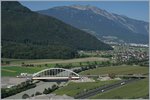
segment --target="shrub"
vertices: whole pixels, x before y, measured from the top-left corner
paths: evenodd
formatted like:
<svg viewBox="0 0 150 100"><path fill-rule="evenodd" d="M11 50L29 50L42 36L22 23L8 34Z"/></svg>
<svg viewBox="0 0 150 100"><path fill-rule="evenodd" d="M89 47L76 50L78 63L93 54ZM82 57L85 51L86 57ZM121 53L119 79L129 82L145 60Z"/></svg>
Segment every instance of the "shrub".
<svg viewBox="0 0 150 100"><path fill-rule="evenodd" d="M29 98L29 95L28 94L24 94L22 97L22 99L24 99Z"/></svg>
<svg viewBox="0 0 150 100"><path fill-rule="evenodd" d="M37 91L35 94L36 95L40 95L43 94ZM34 95L34 94L33 93L33 95Z"/></svg>
<svg viewBox="0 0 150 100"><path fill-rule="evenodd" d="M108 76L113 79L114 77L115 79L115 74L114 73L110 73Z"/></svg>
<svg viewBox="0 0 150 100"><path fill-rule="evenodd" d="M48 94L50 92L45 88L43 92L43 94Z"/></svg>

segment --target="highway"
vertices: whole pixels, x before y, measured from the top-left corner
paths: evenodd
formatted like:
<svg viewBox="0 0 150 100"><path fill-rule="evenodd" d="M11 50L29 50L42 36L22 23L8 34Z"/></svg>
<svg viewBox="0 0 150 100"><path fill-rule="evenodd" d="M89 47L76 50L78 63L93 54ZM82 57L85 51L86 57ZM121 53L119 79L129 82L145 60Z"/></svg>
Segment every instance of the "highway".
<svg viewBox="0 0 150 100"><path fill-rule="evenodd" d="M129 80L124 80L113 84L100 87L89 91L75 96L74 98L77 99L86 99L97 94L105 92L115 88L121 87L123 85L130 84L128 83L134 82L139 80L141 79L127 79Z"/></svg>

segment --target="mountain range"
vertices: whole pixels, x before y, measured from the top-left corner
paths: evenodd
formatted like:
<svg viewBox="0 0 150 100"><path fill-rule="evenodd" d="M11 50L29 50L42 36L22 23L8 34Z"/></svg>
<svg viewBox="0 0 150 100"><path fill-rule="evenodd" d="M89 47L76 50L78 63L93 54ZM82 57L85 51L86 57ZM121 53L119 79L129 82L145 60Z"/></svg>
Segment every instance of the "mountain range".
<svg viewBox="0 0 150 100"><path fill-rule="evenodd" d="M70 6L60 6L51 8L44 10L37 11L38 13L50 16L52 16L61 20L66 23L71 25L75 27L85 31L95 36L99 39L104 40L110 38L113 40L116 40L117 42L122 41L126 43L148 43L148 34L149 30L148 28L149 23L147 22L134 19L130 18L126 16L115 14L99 8L94 6L88 5L72 5Z"/></svg>
<svg viewBox="0 0 150 100"><path fill-rule="evenodd" d="M113 48L112 47L104 43L99 40L94 36L86 32L71 26L61 21L56 18L49 16L40 14L32 11L26 7L25 7L18 2L14 1L2 1L1 4L1 17L2 23L1 21L2 28L1 26L2 32L1 30L2 48L2 57L9 58L17 58L21 59L22 58L26 59L53 58L72 58L77 57L77 51L80 50L110 50Z"/></svg>

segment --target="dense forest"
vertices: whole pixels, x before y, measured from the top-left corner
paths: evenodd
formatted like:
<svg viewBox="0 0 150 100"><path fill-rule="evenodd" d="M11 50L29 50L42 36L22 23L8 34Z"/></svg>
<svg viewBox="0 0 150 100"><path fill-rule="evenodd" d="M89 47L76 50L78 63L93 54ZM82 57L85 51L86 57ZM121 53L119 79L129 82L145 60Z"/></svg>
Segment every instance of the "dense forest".
<svg viewBox="0 0 150 100"><path fill-rule="evenodd" d="M77 50L108 50L112 49L110 46L102 42L95 37L85 32L71 26L55 18L48 16L39 14L35 12L34 12L27 8L23 6L18 2L12 1L2 1L1 7L2 17L2 57L9 58L33 59L38 58L36 59L43 58L72 58L77 57Z"/></svg>

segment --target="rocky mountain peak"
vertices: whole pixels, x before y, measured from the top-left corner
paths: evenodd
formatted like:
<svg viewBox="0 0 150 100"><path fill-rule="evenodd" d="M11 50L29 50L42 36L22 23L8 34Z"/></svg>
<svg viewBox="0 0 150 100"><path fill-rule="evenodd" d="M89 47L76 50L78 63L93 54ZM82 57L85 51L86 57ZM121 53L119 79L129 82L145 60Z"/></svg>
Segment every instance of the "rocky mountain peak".
<svg viewBox="0 0 150 100"><path fill-rule="evenodd" d="M71 5L70 7L81 10L84 10L95 9L96 7L89 5Z"/></svg>
<svg viewBox="0 0 150 100"><path fill-rule="evenodd" d="M94 6L88 5L73 5L69 7L74 8L80 10L90 10L95 13L103 16L109 18L107 19L113 20L118 19L111 13L107 12L107 11Z"/></svg>

